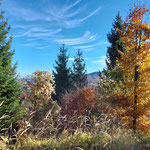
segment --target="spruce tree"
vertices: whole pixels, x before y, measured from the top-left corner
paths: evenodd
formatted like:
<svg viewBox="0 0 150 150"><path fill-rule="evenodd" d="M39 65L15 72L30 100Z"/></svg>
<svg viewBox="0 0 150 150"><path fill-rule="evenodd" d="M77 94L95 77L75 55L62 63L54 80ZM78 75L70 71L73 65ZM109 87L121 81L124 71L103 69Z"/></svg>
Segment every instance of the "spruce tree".
<svg viewBox="0 0 150 150"><path fill-rule="evenodd" d="M111 30L112 31L108 33L107 36L108 40L110 44L111 45L107 48L106 59L107 71L111 71L116 65L116 61L119 57L120 59L120 54L118 52L119 49L121 52L125 52L124 51L123 43L122 42L118 31L120 30L123 31L122 22L121 15L120 17L119 11L112 25L113 26Z"/></svg>
<svg viewBox="0 0 150 150"><path fill-rule="evenodd" d="M71 81L71 70L67 65L68 59L69 57L67 55L67 48L66 50L64 43L60 49L60 53L57 56L58 60L56 62L55 60L56 64L55 67L54 65L55 71L53 71L54 78L56 86L56 97L55 97L57 100L58 104L61 104L61 96L67 92L69 92L70 89L72 84Z"/></svg>
<svg viewBox="0 0 150 150"><path fill-rule="evenodd" d="M72 73L72 77L73 83L76 88L82 88L87 85L87 78L84 59L82 56L82 53L79 48L77 51L76 57L74 57L73 69Z"/></svg>
<svg viewBox="0 0 150 150"><path fill-rule="evenodd" d="M15 73L16 65L12 65L12 60L14 53L15 52L11 50L12 37L8 37L8 34L10 30L10 25L9 27L8 22L4 17L4 12L1 12L0 17L0 105L1 103L0 110L0 118L2 117L0 124L0 128L5 126L5 127L9 125L15 121L19 116L19 111L18 113L19 105L19 100L20 86L17 80L16 71Z"/></svg>

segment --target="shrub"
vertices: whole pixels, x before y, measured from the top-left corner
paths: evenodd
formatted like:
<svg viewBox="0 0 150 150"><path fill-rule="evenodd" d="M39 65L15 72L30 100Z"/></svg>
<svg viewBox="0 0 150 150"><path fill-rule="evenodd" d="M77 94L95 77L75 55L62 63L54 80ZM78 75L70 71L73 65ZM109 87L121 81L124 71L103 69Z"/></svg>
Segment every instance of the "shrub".
<svg viewBox="0 0 150 150"><path fill-rule="evenodd" d="M51 95L53 93L55 93L55 88L54 81L52 75L52 74L47 71L35 71L32 76L28 76L24 79L23 80L23 85L22 102L26 108L26 114L23 120L21 121L25 123L27 122L31 123L32 128L31 131L38 136L45 136L50 135L54 128L55 121L54 121L57 117L59 113L60 109L60 108L57 104L57 103L52 100ZM24 131L28 129L21 125L20 130Z"/></svg>
<svg viewBox="0 0 150 150"><path fill-rule="evenodd" d="M95 110L96 99L95 96L94 89L89 87L85 87L81 89L79 89L76 91L71 92L66 94L62 96L62 106L61 115L65 117L66 118L62 120L62 130L65 129L70 130L72 134L75 130L87 130L89 129L90 121L90 117L91 113Z"/></svg>
<svg viewBox="0 0 150 150"><path fill-rule="evenodd" d="M75 113L78 117L81 116L86 115L87 111L93 111L95 108L96 101L94 89L89 87L85 87L81 89L79 89L79 90L68 93L62 96L62 113L63 115L67 115L69 118L75 115Z"/></svg>
<svg viewBox="0 0 150 150"><path fill-rule="evenodd" d="M103 132L101 131L96 134L94 134L91 132L78 132L73 135L70 135L66 137L61 136L58 138L52 137L49 139L38 139L35 137L30 137L26 138L22 144L18 144L16 147L17 150L35 150L39 149L51 150L57 149L55 150L82 150L80 149L89 150L147 150L150 148L149 141L150 143L149 137L147 137L143 134L140 141L139 140L139 136L142 134L136 135L134 134L132 130L123 130L119 128L115 130L114 129L113 134L108 134L107 132ZM147 144L143 143L145 138L147 142L146 141Z"/></svg>

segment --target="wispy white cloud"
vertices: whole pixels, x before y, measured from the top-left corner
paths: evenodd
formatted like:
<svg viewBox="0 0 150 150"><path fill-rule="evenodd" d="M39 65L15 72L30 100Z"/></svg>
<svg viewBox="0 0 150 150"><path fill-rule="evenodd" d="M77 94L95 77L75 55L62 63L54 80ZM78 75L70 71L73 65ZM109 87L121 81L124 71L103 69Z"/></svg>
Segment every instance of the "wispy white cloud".
<svg viewBox="0 0 150 150"><path fill-rule="evenodd" d="M49 29L37 27L32 27L18 26L18 28L22 28L24 30L17 32L19 33L16 33L15 37L26 37L24 36L28 37L35 38L49 37L62 31L62 30L61 28L55 29Z"/></svg>
<svg viewBox="0 0 150 150"><path fill-rule="evenodd" d="M69 61L74 61L74 60L73 56L72 58L68 58ZM88 60L90 58L84 58L84 60Z"/></svg>
<svg viewBox="0 0 150 150"><path fill-rule="evenodd" d="M87 48L82 50L86 51L93 51L97 49L95 48Z"/></svg>
<svg viewBox="0 0 150 150"><path fill-rule="evenodd" d="M100 42L96 44L92 44L83 46L78 46L74 47L76 48L79 49L77 48L84 49L96 47L102 45L109 44L109 42Z"/></svg>
<svg viewBox="0 0 150 150"><path fill-rule="evenodd" d="M6 11L9 15L14 17L14 19L19 20L25 21L29 22L29 21L33 23L33 21L41 21L49 23L61 28L63 27L66 28L71 28L79 26L85 21L91 17L95 15L100 11L101 7L99 7L94 10L88 14L85 14L86 10L87 3L83 5L80 6L80 8L76 9L73 8L81 2L81 0L78 0L73 3L69 4L65 4L65 3L62 5L61 6L54 3L48 3L48 5L44 5L44 7L41 7L40 11L35 9L31 9L31 7L27 8L22 6L16 2L15 3L15 7L13 2L6 0L5 5ZM83 18L78 16L82 14ZM44 3L47 1L43 2Z"/></svg>
<svg viewBox="0 0 150 150"><path fill-rule="evenodd" d="M77 1L69 5L63 9L65 12L77 5L77 4L81 2L81 0L75 0Z"/></svg>
<svg viewBox="0 0 150 150"><path fill-rule="evenodd" d="M68 18L65 19L64 22L60 22L64 24L62 25L67 28L72 28L82 25L82 23L91 17L96 14L100 11L101 7L98 7L98 8L86 16L82 18L72 19L71 20L66 14L66 18L67 16ZM69 15L72 16L76 14L79 14L80 10L79 10L71 14ZM65 18L65 15L64 13L63 18ZM83 11L83 8L82 9Z"/></svg>
<svg viewBox="0 0 150 150"><path fill-rule="evenodd" d="M62 5L58 5L58 3L51 3L51 1L46 0L42 0L43 3L48 4L43 6L39 6L39 9L31 7L24 6L20 3L14 0L13 1L5 0L5 11L6 11L8 15L12 16L14 18L14 22L19 20L20 24L19 25L15 24L13 27L15 32L14 37L18 38L23 37L27 37L28 40L32 41L40 39L46 41L46 42L52 40L50 41L56 42L60 44L64 43L68 45L75 45L86 44L90 42L92 42L98 39L100 37L96 34L94 34L88 31L83 35L76 38L69 38L61 35L60 31L64 31L64 28L72 28L77 27L81 25L87 20L98 13L101 9L99 6L92 11L87 13L87 11L88 3L82 3L80 7L76 7L81 1L82 0L70 1L65 2L67 3L62 3ZM94 47L87 46L85 50L89 50L93 48Z"/></svg>
<svg viewBox="0 0 150 150"><path fill-rule="evenodd" d="M35 47L36 45L36 43L24 43L26 44L21 44L21 46L28 47Z"/></svg>
<svg viewBox="0 0 150 150"><path fill-rule="evenodd" d="M51 46L36 46L36 50L37 49L43 50L49 48Z"/></svg>
<svg viewBox="0 0 150 150"><path fill-rule="evenodd" d="M81 19L80 18L80 22L82 22L86 20L94 15L100 11L101 7L99 7L87 16Z"/></svg>
<svg viewBox="0 0 150 150"><path fill-rule="evenodd" d="M98 60L95 60L91 62L97 64L98 64L102 66L105 66L106 65L105 60L106 56L100 56Z"/></svg>
<svg viewBox="0 0 150 150"><path fill-rule="evenodd" d="M66 18L70 18L74 17L82 12L86 7L86 5L82 7L80 7L77 9L76 9L72 12L67 14L66 12L65 17Z"/></svg>
<svg viewBox="0 0 150 150"><path fill-rule="evenodd" d="M97 49L95 48L102 45L109 44L108 42L98 42L100 43L87 45L77 46L73 48L79 49L83 49L85 51L89 51Z"/></svg>
<svg viewBox="0 0 150 150"><path fill-rule="evenodd" d="M21 30L32 27L28 25L12 25L11 28L14 29L23 29Z"/></svg>
<svg viewBox="0 0 150 150"><path fill-rule="evenodd" d="M74 61L74 58L68 58L69 61Z"/></svg>
<svg viewBox="0 0 150 150"><path fill-rule="evenodd" d="M51 46L41 46L40 43L23 43L25 44L21 44L21 46L26 47L33 47L37 49L43 50L49 48Z"/></svg>
<svg viewBox="0 0 150 150"><path fill-rule="evenodd" d="M107 56L101 56L98 58L103 59L104 59L105 61L106 57Z"/></svg>
<svg viewBox="0 0 150 150"><path fill-rule="evenodd" d="M69 38L71 39L67 38L68 39L63 38L59 39L55 39L54 41L60 44L65 43L67 45L76 45L88 43L96 40L99 38L97 34L91 34L91 32L90 31L86 31L84 35L78 38Z"/></svg>
<svg viewBox="0 0 150 150"><path fill-rule="evenodd" d="M44 14L40 13L30 9L21 7L22 6L17 6L15 7L11 5L10 4L11 8L10 6L6 11L9 15L15 17L15 20L31 21L43 20L43 18L45 18Z"/></svg>

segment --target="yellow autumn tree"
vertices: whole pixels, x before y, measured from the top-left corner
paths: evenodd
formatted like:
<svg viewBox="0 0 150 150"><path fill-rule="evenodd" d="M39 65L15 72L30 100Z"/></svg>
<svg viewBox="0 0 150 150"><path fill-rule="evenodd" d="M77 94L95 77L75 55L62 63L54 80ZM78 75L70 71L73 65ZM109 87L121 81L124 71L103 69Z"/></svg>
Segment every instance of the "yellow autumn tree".
<svg viewBox="0 0 150 150"><path fill-rule="evenodd" d="M31 75L27 76L23 81L23 88L22 97L22 101L24 101L28 102L28 105L34 109L41 108L39 107L44 107L47 103L52 102L51 96L54 92L55 94L55 86L53 78L51 73L47 71L36 71Z"/></svg>
<svg viewBox="0 0 150 150"><path fill-rule="evenodd" d="M121 39L124 44L125 42L125 48L126 50L124 54L120 52L121 56L122 57L118 60L118 64L117 68L118 70L123 72L123 76L126 89L125 96L124 96L120 93L121 94L117 97L120 98L119 104L120 108L120 112L123 117L122 120L124 123L123 125L127 126L133 129L134 131L139 130L146 130L150 128L149 116L148 116L150 108L150 26L145 20L146 14L147 14L149 10L145 8L142 8L138 6L137 6L132 9L131 9L129 14L126 20L123 25L124 30L122 33L120 30Z"/></svg>

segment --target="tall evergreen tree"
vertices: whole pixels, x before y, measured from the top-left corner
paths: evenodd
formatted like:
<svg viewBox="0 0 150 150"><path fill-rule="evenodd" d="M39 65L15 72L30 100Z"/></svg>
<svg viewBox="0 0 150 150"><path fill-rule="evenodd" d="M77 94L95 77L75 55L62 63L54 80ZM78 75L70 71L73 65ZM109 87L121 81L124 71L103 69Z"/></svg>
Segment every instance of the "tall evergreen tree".
<svg viewBox="0 0 150 150"><path fill-rule="evenodd" d="M8 34L10 30L10 25L9 27L8 22L4 17L4 12L1 12L0 15L0 105L1 103L0 110L0 118L5 115L6 117L3 118L0 123L0 128L3 126L7 126L15 121L19 115L18 113L19 103L19 98L20 88L17 78L15 70L16 68L16 64L14 65L12 65L12 60L14 53L14 51L10 50L11 48L12 37L8 37Z"/></svg>
<svg viewBox="0 0 150 150"><path fill-rule="evenodd" d="M54 65L55 71L53 71L54 78L56 86L56 97L55 97L57 100L58 104L61 104L61 99L60 99L62 94L64 94L70 90L72 84L71 81L71 69L67 67L68 58L70 58L67 55L67 48L66 50L64 43L60 49L60 52L57 57L58 59L59 60L55 61L56 63L55 67Z"/></svg>
<svg viewBox="0 0 150 150"><path fill-rule="evenodd" d="M120 53L119 55L118 50L122 51L123 53L124 49L123 44L121 40L121 38L118 31L119 30L123 31L122 22L121 15L120 17L119 11L112 25L113 26L111 30L112 31L108 33L107 36L108 40L111 45L107 48L106 58L107 72L108 70L111 71L116 65L116 61L119 57L120 59Z"/></svg>
<svg viewBox="0 0 150 150"><path fill-rule="evenodd" d="M77 52L76 57L74 57L73 69L72 76L73 84L74 84L76 88L82 88L87 85L87 78L84 59L82 56L82 53L80 49L78 49Z"/></svg>

